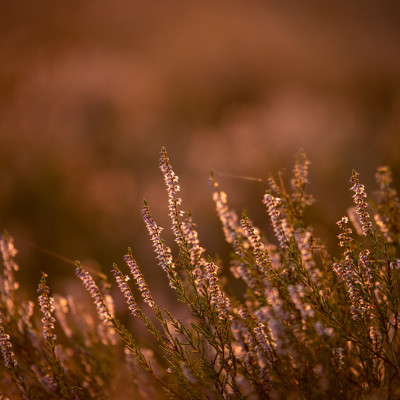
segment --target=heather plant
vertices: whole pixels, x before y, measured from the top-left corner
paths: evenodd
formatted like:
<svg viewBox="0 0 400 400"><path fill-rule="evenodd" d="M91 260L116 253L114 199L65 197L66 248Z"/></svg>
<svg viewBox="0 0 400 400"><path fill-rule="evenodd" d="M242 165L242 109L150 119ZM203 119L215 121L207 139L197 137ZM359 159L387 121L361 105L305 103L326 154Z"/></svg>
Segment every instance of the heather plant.
<svg viewBox="0 0 400 400"><path fill-rule="evenodd" d="M178 178L163 147L160 158L160 165L168 195L168 211L175 241L174 248L163 239L162 230L152 216L150 204L144 200L142 214L159 266L165 273L174 296L187 307L187 317L180 317L157 302L130 248L124 258L124 266L113 265L111 282L102 274L76 262L76 273L88 295L82 302L71 293L65 297L51 292L45 272L39 281L37 304L22 297L15 276L18 267L13 239L5 233L0 242L4 267L0 282L0 344L2 355L0 386L0 399L106 399L110 398L251 399L400 399L400 309L399 305L400 283L400 202L393 187L390 168L380 167L376 174L377 188L374 205L368 206L366 190L355 170L350 179L353 205L338 222L337 233L341 256L334 258L305 219L305 209L314 202L307 190L309 162L302 151L298 154L290 181L285 183L282 175L269 177L263 201L275 237L267 238L246 213L239 217L229 206L226 193L221 190L213 173L210 177L210 188L224 236L231 249L229 266L234 278L242 280L246 290L235 294L223 269L227 267L203 248L191 213L183 209ZM139 321L150 335L145 337L126 327L114 310L111 286L119 288L131 317Z"/></svg>

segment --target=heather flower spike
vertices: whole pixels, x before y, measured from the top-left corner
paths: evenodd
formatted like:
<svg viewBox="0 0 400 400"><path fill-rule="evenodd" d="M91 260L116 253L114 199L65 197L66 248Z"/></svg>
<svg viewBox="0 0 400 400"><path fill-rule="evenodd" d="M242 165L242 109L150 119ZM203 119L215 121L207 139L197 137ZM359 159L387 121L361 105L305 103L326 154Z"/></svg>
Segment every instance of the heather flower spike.
<svg viewBox="0 0 400 400"><path fill-rule="evenodd" d="M252 224L249 220L245 214L240 222L243 231L250 244L255 259L258 272L264 277L268 277L269 273L271 270L271 262L267 251L264 246L262 242L258 231Z"/></svg>
<svg viewBox="0 0 400 400"><path fill-rule="evenodd" d="M349 220L347 216L341 218L341 220L337 222L337 224L342 231L338 236L339 240L340 240L339 244L341 247L345 247L347 248L349 247L349 243L353 240L350 236L352 232L351 228L348 228L348 224Z"/></svg>
<svg viewBox="0 0 400 400"><path fill-rule="evenodd" d="M280 199L275 197L269 193L264 194L263 203L267 207L267 211L270 217L271 221L274 231L276 237L277 237L280 247L284 249L287 247L288 238L286 237L285 230L281 216L281 214L278 208L281 201Z"/></svg>
<svg viewBox="0 0 400 400"><path fill-rule="evenodd" d="M117 282L118 286L123 294L128 305L128 308L133 316L137 316L136 315L138 311L138 307L136 301L132 292L127 283L129 281L129 277L128 276L124 276L117 266L115 263L112 271L115 278Z"/></svg>
<svg viewBox="0 0 400 400"><path fill-rule="evenodd" d="M16 368L18 364L13 351L12 350L13 347L10 340L10 335L6 334L2 325L0 323L0 347L6 368Z"/></svg>
<svg viewBox="0 0 400 400"><path fill-rule="evenodd" d="M234 211L229 209L227 200L227 196L225 192L220 190L218 182L216 181L213 173L211 172L209 180L212 192L213 199L215 203L217 213L221 222L226 241L229 243L233 243L236 239L236 236L241 234L241 231L237 215Z"/></svg>
<svg viewBox="0 0 400 400"><path fill-rule="evenodd" d="M366 250L360 252L358 260L355 260L350 245L353 239L350 236L352 231L348 226L348 217L343 217L337 224L342 232L338 235L340 247L345 247L344 256L344 266L336 261L331 266L341 280L344 281L348 292L351 305L350 307L352 318L355 319L365 316L370 307L367 300L371 295L371 291L373 284L369 258L370 252Z"/></svg>
<svg viewBox="0 0 400 400"><path fill-rule="evenodd" d="M400 201L397 193L392 184L393 181L391 169L387 166L378 168L375 178L378 185L379 189L375 194L378 203L374 215L374 220L388 242L399 242L400 226Z"/></svg>
<svg viewBox="0 0 400 400"><path fill-rule="evenodd" d="M144 301L152 308L154 309L155 303L150 292L150 290L136 262L133 258L131 248L128 249L128 254L124 256L124 260L129 268L132 275L135 280L138 287L142 294ZM119 270L114 266L114 274L118 282L120 288L127 300L131 311L135 315L137 311L137 306L134 300L133 294L129 289L126 283L128 277L123 278Z"/></svg>
<svg viewBox="0 0 400 400"><path fill-rule="evenodd" d="M22 374L19 365L17 361L13 350L13 346L10 339L10 335L6 333L2 324L3 322L0 317L0 349L4 362L4 366L12 377L12 381L15 382L18 394L20 399L31 399L27 385L23 375ZM8 380L3 378L3 382Z"/></svg>
<svg viewBox="0 0 400 400"><path fill-rule="evenodd" d="M305 151L300 151L298 156L296 157L296 161L295 165L293 169L293 177L290 182L293 190L292 198L295 203L297 203L297 207L300 212L307 206L313 204L313 196L305 194L305 188L308 183L308 168L310 164L304 152Z"/></svg>
<svg viewBox="0 0 400 400"><path fill-rule="evenodd" d="M16 271L19 269L18 265L14 259L17 253L13 240L6 233L0 237L0 251L2 255L4 267L4 278L0 282L0 295L5 303L7 303L7 307L12 311L14 310L15 294L19 287L19 285L14 276Z"/></svg>
<svg viewBox="0 0 400 400"><path fill-rule="evenodd" d="M352 175L350 181L352 185L351 189L354 193L353 197L356 208L356 212L358 220L361 225L362 231L364 235L367 235L371 230L372 225L369 214L367 211L368 204L363 200L367 197L365 190L365 186L359 183L359 179L358 178L359 174L353 170Z"/></svg>
<svg viewBox="0 0 400 400"><path fill-rule="evenodd" d="M42 277L38 287L38 291L39 295L38 300L43 317L41 321L43 325L43 335L45 340L51 342L55 342L56 336L54 333L54 325L55 319L52 315L54 309L54 299L50 295L50 290L46 283L47 274L42 273Z"/></svg>
<svg viewBox="0 0 400 400"><path fill-rule="evenodd" d="M79 262L77 262L77 266L75 271L77 276L80 278L85 288L88 292L94 301L98 313L101 319L106 322L110 322L113 317L110 312L106 305L105 301L101 292L99 288L93 279L90 274L81 267Z"/></svg>
<svg viewBox="0 0 400 400"><path fill-rule="evenodd" d="M180 187L178 184L179 179L172 169L167 154L166 150L163 146L161 153L159 164L161 170L164 176L164 180L167 187L168 198L169 206L169 215L172 221L172 229L175 236L178 244L185 242L185 237L182 231L180 219L184 214L184 212L179 210L179 206L183 203L181 198L177 197L177 193L180 191Z"/></svg>
<svg viewBox="0 0 400 400"><path fill-rule="evenodd" d="M217 276L218 267L212 262L209 262L204 264L205 275L208 281L210 296L210 303L216 308L218 315L221 319L226 317L230 307L230 301L228 297L224 294L219 284Z"/></svg>
<svg viewBox="0 0 400 400"><path fill-rule="evenodd" d="M175 268L175 264L172 257L171 250L165 243L161 238L161 234L162 228L158 227L158 226L153 219L148 205L146 201L144 201L144 206L142 210L142 215L151 239L159 264L163 270L167 273L168 278L170 287L175 288L176 275Z"/></svg>

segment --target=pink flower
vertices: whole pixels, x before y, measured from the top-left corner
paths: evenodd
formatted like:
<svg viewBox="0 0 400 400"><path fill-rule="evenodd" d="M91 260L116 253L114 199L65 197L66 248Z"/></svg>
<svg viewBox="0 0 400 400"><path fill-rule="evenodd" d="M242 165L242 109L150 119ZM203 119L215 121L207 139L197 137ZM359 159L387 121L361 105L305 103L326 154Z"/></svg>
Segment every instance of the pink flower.
<svg viewBox="0 0 400 400"><path fill-rule="evenodd" d="M106 322L110 322L113 317L105 303L103 296L99 288L94 281L90 274L83 269L79 264L76 268L76 274L82 281L85 288L93 299L97 309L99 315L102 320Z"/></svg>

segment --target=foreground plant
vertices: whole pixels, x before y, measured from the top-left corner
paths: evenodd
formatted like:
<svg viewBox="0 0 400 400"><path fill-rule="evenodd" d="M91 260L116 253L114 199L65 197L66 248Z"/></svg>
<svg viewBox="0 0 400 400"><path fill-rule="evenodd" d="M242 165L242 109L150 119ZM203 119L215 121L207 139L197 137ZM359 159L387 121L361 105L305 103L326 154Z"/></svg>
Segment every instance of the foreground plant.
<svg viewBox="0 0 400 400"><path fill-rule="evenodd" d="M304 218L305 209L314 202L306 190L309 163L303 152L297 158L289 188L271 176L263 200L275 237L270 243L245 213L240 219L229 207L226 196L212 174L210 178L211 189L226 240L231 246L230 268L235 278L244 280L246 293L232 293L218 261L205 254L191 214L182 209L178 181L167 156L166 149L161 150L160 164L168 194L168 209L178 253L177 259L162 237L162 228L154 221L149 203L144 202L142 214L159 265L166 275L171 289L179 301L186 305L188 318L181 319L157 303L130 249L124 258L125 268L113 265L112 274L132 317L139 320L151 336L146 340L127 329L115 314L107 278L76 263L76 273L91 298L98 316L97 321L88 306L71 296L52 295L43 274L38 287L40 315L34 312L34 303L22 300L14 276L17 269L13 240L5 235L0 241L4 270L0 285L0 344L3 361L1 365L0 399L11 399L172 398L185 399L323 399L400 398L399 296L400 292L400 202L391 184L391 174L388 168L379 168L376 176L378 187L375 207L368 207L365 188L354 170L351 177L354 206L338 223L339 246L344 249L340 259L333 259Z"/></svg>

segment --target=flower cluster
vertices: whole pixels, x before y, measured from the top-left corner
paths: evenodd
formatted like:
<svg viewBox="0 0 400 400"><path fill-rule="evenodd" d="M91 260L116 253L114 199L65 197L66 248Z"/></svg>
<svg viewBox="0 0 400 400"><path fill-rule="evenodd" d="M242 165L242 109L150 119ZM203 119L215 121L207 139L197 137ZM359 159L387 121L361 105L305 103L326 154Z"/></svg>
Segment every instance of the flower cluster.
<svg viewBox="0 0 400 400"><path fill-rule="evenodd" d="M6 334L2 325L0 325L0 346L5 365L8 368L15 368L17 365L17 360L16 362L15 356L12 350L12 345L10 339L10 335Z"/></svg>
<svg viewBox="0 0 400 400"><path fill-rule="evenodd" d="M178 244L184 241L185 237L182 232L181 227L180 218L184 213L178 209L182 202L181 198L177 197L177 194L180 190L180 186L177 184L179 180L178 176L173 171L168 158L165 148L162 148L161 153L159 164L161 170L164 176L164 180L167 187L168 198L169 204L169 215L172 221L172 230L176 238Z"/></svg>
<svg viewBox="0 0 400 400"><path fill-rule="evenodd" d="M285 230L282 223L281 214L278 208L280 204L280 199L273 196L269 193L266 193L263 198L263 202L267 208L267 211L270 217L271 221L274 231L276 237L277 237L279 244L282 249L286 248L288 239L285 234Z"/></svg>
<svg viewBox="0 0 400 400"><path fill-rule="evenodd" d="M258 323L254 330L257 340L263 351L265 357L270 367L272 367L274 363L274 355L272 347L270 343L270 340L266 334L264 328L265 328L263 323Z"/></svg>
<svg viewBox="0 0 400 400"><path fill-rule="evenodd" d="M396 259L396 260L391 262L390 264L390 268L399 270L400 268L400 259Z"/></svg>
<svg viewBox="0 0 400 400"><path fill-rule="evenodd" d="M291 185L293 190L302 190L304 187L308 182L308 168L310 164L310 163L307 159L304 152L300 152L301 161L298 156L295 165L293 169L293 177L291 180Z"/></svg>
<svg viewBox="0 0 400 400"><path fill-rule="evenodd" d="M294 236L299 250L301 255L302 265L306 268L314 282L317 286L320 279L321 273L318 269L316 263L314 259L314 253L317 247L312 232L307 230L301 229L297 229Z"/></svg>
<svg viewBox="0 0 400 400"><path fill-rule="evenodd" d="M344 361L343 348L339 348L341 347L332 349L333 356L333 360L339 370L343 367L344 363Z"/></svg>
<svg viewBox="0 0 400 400"><path fill-rule="evenodd" d="M334 262L331 266L341 280L344 281L349 294L351 314L354 320L366 315L371 306L367 301L370 297L370 291L373 286L373 284L368 250L361 251L357 260L354 259L353 251L348 247L344 252L344 267L340 263ZM339 221L342 227L344 236L339 235L341 242L348 243L347 232L348 229L343 221Z"/></svg>
<svg viewBox="0 0 400 400"><path fill-rule="evenodd" d="M375 176L379 189L375 194L377 199L377 205L374 217L376 223L388 242L394 242L400 233L400 201L395 190L392 188L392 173L389 167L379 167Z"/></svg>
<svg viewBox="0 0 400 400"><path fill-rule="evenodd" d="M360 275L361 285L365 288L372 288L373 286L373 278L371 270L371 268L370 251L367 249L363 251L362 250L359 254L358 265L358 270Z"/></svg>
<svg viewBox="0 0 400 400"><path fill-rule="evenodd" d="M292 195L292 199L300 210L313 203L313 196L305 194L305 188L308 182L308 168L310 164L304 152L302 150L297 158L295 165L293 169L293 177L290 182L293 191Z"/></svg>
<svg viewBox="0 0 400 400"><path fill-rule="evenodd" d="M205 275L208 281L210 296L210 304L216 307L218 315L221 319L226 317L228 311L230 307L230 301L228 297L223 293L221 288L218 282L217 274L218 268L213 262L209 262L204 264Z"/></svg>
<svg viewBox="0 0 400 400"><path fill-rule="evenodd" d="M161 238L161 234L162 228L158 227L153 219L146 201L142 210L142 215L153 244L154 249L156 253L157 258L161 267L167 274L169 281L170 287L175 288L175 265L172 257L171 250L165 243Z"/></svg>
<svg viewBox="0 0 400 400"><path fill-rule="evenodd" d="M251 223L245 215L240 222L244 234L248 240L252 249L258 271L262 276L266 277L271 269L271 262L269 258L268 253L265 248L261 240L258 230Z"/></svg>
<svg viewBox="0 0 400 400"><path fill-rule="evenodd" d="M99 288L89 273L86 271L78 264L75 271L77 276L81 279L85 288L88 292L92 298L97 309L99 315L103 321L107 322L111 321L113 317L110 311L106 305L104 298Z"/></svg>
<svg viewBox="0 0 400 400"><path fill-rule="evenodd" d="M367 196L364 185L359 183L359 179L358 178L359 174L353 170L352 176L350 180L352 186L350 190L354 191L353 199L356 206L356 213L364 235L366 235L370 232L372 225L369 214L366 210L368 205L364 200Z"/></svg>
<svg viewBox="0 0 400 400"><path fill-rule="evenodd" d="M55 318L51 315L54 310L54 299L50 295L50 288L46 284L46 279L47 275L44 273L42 273L42 278L38 286L38 293L40 293L38 300L43 317L41 321L43 325L43 335L45 340L52 342L56 340L56 336L54 333L54 326Z"/></svg>
<svg viewBox="0 0 400 400"><path fill-rule="evenodd" d="M138 309L138 307L132 292L127 283L129 281L129 277L128 276L124 276L116 265L114 265L114 267L112 271L115 278L119 287L125 298L128 305L128 308L131 312L133 316L136 316Z"/></svg>
<svg viewBox="0 0 400 400"><path fill-rule="evenodd" d="M225 238L228 243L234 243L236 235L240 234L241 230L238 221L238 217L236 213L232 210L230 210L227 201L227 196L225 192L219 190L219 184L215 181L213 174L210 177L210 184L212 192L212 196L216 206L216 210L220 220L222 224L222 228L225 236Z"/></svg>
<svg viewBox="0 0 400 400"><path fill-rule="evenodd" d="M7 299L7 306L10 310L14 310L14 292L19 288L18 282L15 281L14 276L14 272L19 269L18 264L14 261L17 251L14 245L13 239L3 235L0 239L0 251L2 255L4 266L4 278L0 282L0 295L5 299Z"/></svg>
<svg viewBox="0 0 400 400"><path fill-rule="evenodd" d="M182 229L187 241L189 247L189 251L190 263L195 284L197 288L203 287L203 271L202 267L204 264L204 260L202 259L202 255L205 250L200 244L198 237L198 233L195 228L196 227L190 214L182 224Z"/></svg>
<svg viewBox="0 0 400 400"><path fill-rule="evenodd" d="M132 275L135 280L145 302L152 308L154 309L155 303L150 292L150 290L136 262L133 258L131 248L128 249L128 254L124 256L124 260L129 268ZM137 307L133 295L128 287L126 283L129 277L122 277L122 275L118 269L114 268L114 274L118 282L119 287L127 299L131 311L137 313Z"/></svg>
<svg viewBox="0 0 400 400"><path fill-rule="evenodd" d="M353 240L350 236L352 232L351 228L348 228L348 224L349 220L347 216L341 218L341 220L337 222L337 224L342 231L338 236L339 240L339 246L348 248L349 244Z"/></svg>

